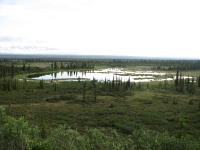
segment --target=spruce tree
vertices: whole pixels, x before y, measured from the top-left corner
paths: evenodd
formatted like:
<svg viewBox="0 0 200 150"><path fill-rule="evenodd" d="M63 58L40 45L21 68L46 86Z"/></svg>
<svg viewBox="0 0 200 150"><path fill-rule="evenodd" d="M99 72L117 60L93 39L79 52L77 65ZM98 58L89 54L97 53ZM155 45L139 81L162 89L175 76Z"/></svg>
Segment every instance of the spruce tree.
<svg viewBox="0 0 200 150"><path fill-rule="evenodd" d="M96 96L97 98L96 91L96 86L95 79L93 77L93 81L94 91L94 100L96 103Z"/></svg>
<svg viewBox="0 0 200 150"><path fill-rule="evenodd" d="M200 87L200 76L199 74L198 81L198 87Z"/></svg>
<svg viewBox="0 0 200 150"><path fill-rule="evenodd" d="M188 76L187 83L186 87L187 85L186 90L189 91L189 87L190 83L189 74Z"/></svg>
<svg viewBox="0 0 200 150"><path fill-rule="evenodd" d="M85 102L85 101L86 95L85 97L86 93L86 81L84 81L83 84L83 102Z"/></svg>
<svg viewBox="0 0 200 150"><path fill-rule="evenodd" d="M114 89L115 85L114 84L115 80L114 82L114 77L113 75L112 85L112 89Z"/></svg>
<svg viewBox="0 0 200 150"><path fill-rule="evenodd" d="M61 67L59 68L63 69L63 65L61 60Z"/></svg>
<svg viewBox="0 0 200 150"><path fill-rule="evenodd" d="M192 78L192 81L190 87L190 93L194 94L195 93L195 89L194 78Z"/></svg>
<svg viewBox="0 0 200 150"><path fill-rule="evenodd" d="M54 62L54 69L57 69L57 64L58 63Z"/></svg>
<svg viewBox="0 0 200 150"><path fill-rule="evenodd" d="M40 88L43 89L44 87L43 79L41 80L40 81Z"/></svg>
<svg viewBox="0 0 200 150"><path fill-rule="evenodd" d="M26 71L26 67L24 62L23 65L22 70L25 71Z"/></svg>
<svg viewBox="0 0 200 150"><path fill-rule="evenodd" d="M30 65L29 63L28 70L29 72L30 70Z"/></svg>
<svg viewBox="0 0 200 150"><path fill-rule="evenodd" d="M12 63L11 70L11 74L13 80L14 77L14 65Z"/></svg>
<svg viewBox="0 0 200 150"><path fill-rule="evenodd" d="M177 69L176 77L175 82L176 89L177 91L178 84L179 74L179 70Z"/></svg>

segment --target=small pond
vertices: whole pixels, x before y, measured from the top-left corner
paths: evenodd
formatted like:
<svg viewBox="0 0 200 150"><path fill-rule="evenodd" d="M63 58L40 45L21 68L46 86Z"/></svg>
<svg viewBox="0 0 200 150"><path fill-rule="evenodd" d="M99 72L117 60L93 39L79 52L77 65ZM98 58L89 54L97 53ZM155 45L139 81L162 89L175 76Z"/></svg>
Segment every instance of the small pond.
<svg viewBox="0 0 200 150"><path fill-rule="evenodd" d="M44 75L37 77L32 78L32 79L37 80L54 80L56 79L62 81L69 81L88 80L93 80L93 78L98 81L101 82L105 81L105 78L107 81L111 80L109 81L113 80L113 76L115 80L121 79L122 81L126 81L130 79L131 82L146 82L155 81L170 80L174 80L174 76L170 75L169 76L165 73L162 73L150 71L137 71L133 72L129 71L125 71L121 69L117 68L109 68L107 69L98 70L80 71L63 71L55 73Z"/></svg>

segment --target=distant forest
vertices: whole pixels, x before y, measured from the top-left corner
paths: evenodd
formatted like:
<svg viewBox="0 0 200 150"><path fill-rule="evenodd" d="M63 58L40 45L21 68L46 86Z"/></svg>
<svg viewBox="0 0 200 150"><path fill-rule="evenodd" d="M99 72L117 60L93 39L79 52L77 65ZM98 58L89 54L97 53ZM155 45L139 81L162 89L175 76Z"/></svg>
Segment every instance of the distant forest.
<svg viewBox="0 0 200 150"><path fill-rule="evenodd" d="M137 56L129 56L113 55L70 55L72 54L68 55L55 55L51 54L53 55L37 54L1 54L0 52L0 58L69 58L76 59L74 58L79 59L79 58L81 59L85 58L86 59L155 59L162 60L160 59L164 60L168 59L173 60L181 60L185 59L187 60L191 59L189 60L194 60L194 58L188 58L172 57L153 57Z"/></svg>

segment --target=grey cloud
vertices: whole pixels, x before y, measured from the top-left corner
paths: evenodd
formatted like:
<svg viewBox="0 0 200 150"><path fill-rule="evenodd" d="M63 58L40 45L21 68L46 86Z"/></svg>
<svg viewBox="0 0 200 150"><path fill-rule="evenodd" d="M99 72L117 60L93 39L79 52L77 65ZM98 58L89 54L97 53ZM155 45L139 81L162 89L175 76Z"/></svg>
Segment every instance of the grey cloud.
<svg viewBox="0 0 200 150"><path fill-rule="evenodd" d="M24 41L25 38L21 37L5 36L0 36L0 42L20 42Z"/></svg>
<svg viewBox="0 0 200 150"><path fill-rule="evenodd" d="M60 49L48 47L44 47L30 46L25 46L23 47L22 48L22 49L27 50L44 50L48 51L50 50L53 51L51 50L55 51Z"/></svg>
<svg viewBox="0 0 200 150"><path fill-rule="evenodd" d="M0 46L0 53L13 53L20 52L25 54L27 53L31 53L29 52L34 53L42 53L47 52L45 53L51 52L55 52L61 49L50 47L45 47L29 46L16 46L4 47Z"/></svg>
<svg viewBox="0 0 200 150"><path fill-rule="evenodd" d="M0 4L13 5L17 5L27 3L27 1L28 0L0 0ZM30 1L31 0L28 1L29 3Z"/></svg>

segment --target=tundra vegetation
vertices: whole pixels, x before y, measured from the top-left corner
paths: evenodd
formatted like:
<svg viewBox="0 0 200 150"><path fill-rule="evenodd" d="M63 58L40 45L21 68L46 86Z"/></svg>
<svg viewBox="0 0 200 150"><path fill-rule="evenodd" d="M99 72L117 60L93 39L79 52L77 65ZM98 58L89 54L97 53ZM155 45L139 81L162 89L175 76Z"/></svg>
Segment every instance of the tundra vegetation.
<svg viewBox="0 0 200 150"><path fill-rule="evenodd" d="M143 59L97 59L75 58L77 59L63 58L5 58L0 60L0 149L12 150L13 149L49 149L143 149L154 149L179 150L200 149L200 81L200 60L165 60ZM149 82L130 82L131 75L127 81L123 81L118 78L113 78L111 81L106 79L102 82L98 82L94 76L93 80L80 80L80 78L76 81L58 81L57 79L49 80L33 80L32 78L42 75L54 73L61 71L81 71L111 68L122 68L128 71L148 71L150 70L164 72L168 76L174 77L173 80L164 80Z"/></svg>

